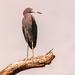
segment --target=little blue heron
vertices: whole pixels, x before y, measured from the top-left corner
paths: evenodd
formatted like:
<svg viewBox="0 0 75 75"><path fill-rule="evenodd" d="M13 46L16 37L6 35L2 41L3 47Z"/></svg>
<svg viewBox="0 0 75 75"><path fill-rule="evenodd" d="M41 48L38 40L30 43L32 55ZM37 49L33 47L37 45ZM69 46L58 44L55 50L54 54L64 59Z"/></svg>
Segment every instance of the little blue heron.
<svg viewBox="0 0 75 75"><path fill-rule="evenodd" d="M25 39L27 43L27 59L28 57L28 48L30 47L32 50L32 57L34 57L34 53L33 49L35 48L37 40L37 25L35 19L30 13L37 13L41 14L41 12L35 11L31 8L26 8L23 13L23 17L24 16L22 20L22 29Z"/></svg>

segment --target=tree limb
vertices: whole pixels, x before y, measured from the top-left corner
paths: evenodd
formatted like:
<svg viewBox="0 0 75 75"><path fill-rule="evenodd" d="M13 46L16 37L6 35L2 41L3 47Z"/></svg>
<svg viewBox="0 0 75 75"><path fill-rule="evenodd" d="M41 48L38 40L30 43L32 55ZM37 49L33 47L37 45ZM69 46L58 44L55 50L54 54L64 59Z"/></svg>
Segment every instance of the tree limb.
<svg viewBox="0 0 75 75"><path fill-rule="evenodd" d="M38 57L32 57L34 58L30 57L32 58L26 58L24 59L11 64L4 69L0 72L0 75L14 75L19 72L27 69L34 68L43 67L48 64L50 64L53 59L54 59L55 55L54 56L52 52L51 51L53 50L51 50L45 54L37 56Z"/></svg>

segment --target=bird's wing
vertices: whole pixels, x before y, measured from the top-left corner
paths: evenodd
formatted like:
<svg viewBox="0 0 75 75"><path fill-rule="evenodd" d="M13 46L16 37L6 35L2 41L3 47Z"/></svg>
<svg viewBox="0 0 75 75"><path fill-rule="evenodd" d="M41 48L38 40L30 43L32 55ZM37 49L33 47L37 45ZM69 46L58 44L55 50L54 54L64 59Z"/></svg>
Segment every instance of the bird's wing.
<svg viewBox="0 0 75 75"><path fill-rule="evenodd" d="M32 26L33 30L32 28L33 34L33 36L34 40L33 38L34 48L36 46L37 38L37 25L34 17L32 15Z"/></svg>
<svg viewBox="0 0 75 75"><path fill-rule="evenodd" d="M32 18L32 29L33 27L32 31L33 29L33 33L36 41L37 38L37 26L36 22L34 18Z"/></svg>

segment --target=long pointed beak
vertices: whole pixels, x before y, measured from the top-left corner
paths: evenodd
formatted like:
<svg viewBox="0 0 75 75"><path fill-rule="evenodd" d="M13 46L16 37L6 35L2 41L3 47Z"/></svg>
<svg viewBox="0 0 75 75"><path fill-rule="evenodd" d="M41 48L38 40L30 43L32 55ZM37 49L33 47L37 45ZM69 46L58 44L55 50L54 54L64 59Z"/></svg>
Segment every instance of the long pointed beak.
<svg viewBox="0 0 75 75"><path fill-rule="evenodd" d="M42 14L42 13L37 11L31 10L31 13L37 13Z"/></svg>

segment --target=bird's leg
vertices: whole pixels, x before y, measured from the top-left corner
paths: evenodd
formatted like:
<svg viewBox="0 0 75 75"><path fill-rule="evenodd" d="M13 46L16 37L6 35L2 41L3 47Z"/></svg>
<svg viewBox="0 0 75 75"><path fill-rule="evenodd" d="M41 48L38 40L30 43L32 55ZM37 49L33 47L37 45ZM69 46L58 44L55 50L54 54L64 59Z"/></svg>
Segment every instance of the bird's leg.
<svg viewBox="0 0 75 75"><path fill-rule="evenodd" d="M28 47L29 49L28 40L27 42L27 59L28 57Z"/></svg>
<svg viewBox="0 0 75 75"><path fill-rule="evenodd" d="M33 46L33 41L32 43L32 57L34 57L34 53Z"/></svg>

